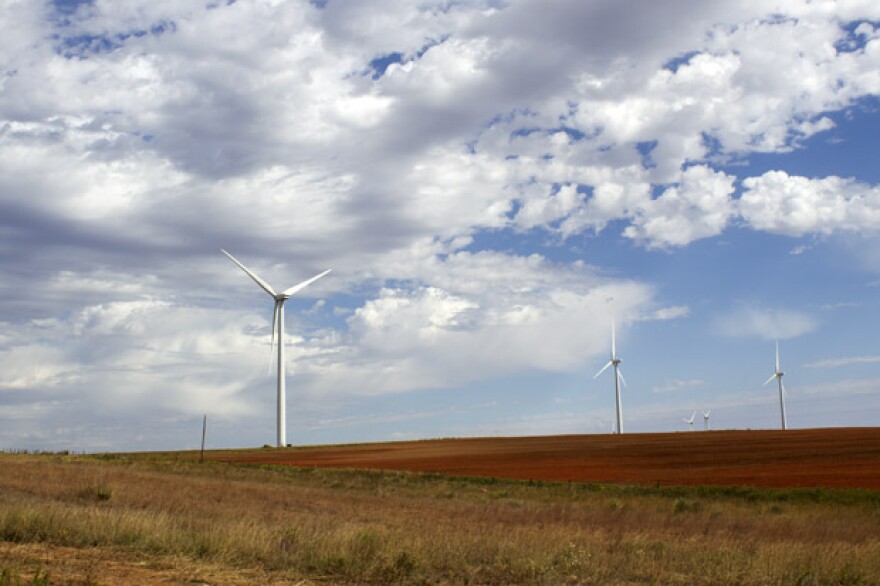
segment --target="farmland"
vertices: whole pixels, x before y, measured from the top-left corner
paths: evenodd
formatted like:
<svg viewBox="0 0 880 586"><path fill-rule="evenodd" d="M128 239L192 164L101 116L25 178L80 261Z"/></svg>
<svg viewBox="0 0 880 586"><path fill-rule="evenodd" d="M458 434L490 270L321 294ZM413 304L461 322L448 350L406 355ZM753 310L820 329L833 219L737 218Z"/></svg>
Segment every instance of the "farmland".
<svg viewBox="0 0 880 586"><path fill-rule="evenodd" d="M769 431L449 440L303 448L211 451L202 463L195 452L88 455L0 454L0 570L30 585L48 575L52 584L476 583L853 584L880 582L880 495L876 485L880 459L880 430L834 430Z"/></svg>
<svg viewBox="0 0 880 586"><path fill-rule="evenodd" d="M839 428L778 431L728 431L661 434L585 435L437 440L261 451L238 451L211 455L217 461L323 467L380 469L539 480L677 485L711 485L777 487L840 487L880 489L880 428Z"/></svg>

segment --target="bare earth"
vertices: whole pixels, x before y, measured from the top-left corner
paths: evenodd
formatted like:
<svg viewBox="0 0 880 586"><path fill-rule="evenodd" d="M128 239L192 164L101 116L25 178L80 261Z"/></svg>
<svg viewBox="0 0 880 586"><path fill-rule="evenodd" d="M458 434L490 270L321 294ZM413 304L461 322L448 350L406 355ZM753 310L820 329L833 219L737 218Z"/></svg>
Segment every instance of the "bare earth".
<svg viewBox="0 0 880 586"><path fill-rule="evenodd" d="M415 471L467 476L499 477L517 479L673 485L731 485L765 487L815 487L880 489L880 428L830 428L794 430L749 430L647 434L542 436L532 437L451 439L341 446L270 449L231 453L213 453L211 459L238 463Z"/></svg>

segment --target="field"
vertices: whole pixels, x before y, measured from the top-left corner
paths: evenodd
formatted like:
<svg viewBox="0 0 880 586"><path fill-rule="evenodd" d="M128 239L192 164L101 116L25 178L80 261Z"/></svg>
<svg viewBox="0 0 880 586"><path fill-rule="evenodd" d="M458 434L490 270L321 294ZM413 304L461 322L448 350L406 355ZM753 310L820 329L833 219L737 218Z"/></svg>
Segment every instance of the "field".
<svg viewBox="0 0 880 586"><path fill-rule="evenodd" d="M211 455L214 460L239 463L396 470L533 480L680 485L711 485L775 487L843 487L880 489L880 428L839 428L778 431L729 431L658 434L591 435L438 440L262 451L242 451Z"/></svg>
<svg viewBox="0 0 880 586"><path fill-rule="evenodd" d="M458 583L491 584L880 584L880 429L830 430L766 431L445 440L347 446L207 452L205 463L193 452L90 455L0 454L0 584L167 584Z"/></svg>

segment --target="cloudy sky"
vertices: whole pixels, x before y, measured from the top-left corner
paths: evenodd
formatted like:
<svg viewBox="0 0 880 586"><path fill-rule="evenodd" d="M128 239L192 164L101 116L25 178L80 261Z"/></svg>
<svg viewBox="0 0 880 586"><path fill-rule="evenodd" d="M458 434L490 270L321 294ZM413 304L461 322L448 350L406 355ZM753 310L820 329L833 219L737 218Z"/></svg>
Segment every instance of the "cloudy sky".
<svg viewBox="0 0 880 586"><path fill-rule="evenodd" d="M876 0L754 1L515 0L321 1L289 0L0 0L0 448L111 450L196 448L206 413L209 447L255 446L275 442L275 379L268 371L272 300L219 252L225 248L280 290L331 267L333 272L287 303L288 442L304 444L483 435L609 433L614 409L612 377L592 377L608 359L612 319L628 385L622 394L625 432L678 431L694 410L711 409L712 428L771 428L780 425L775 388L761 385L774 371L774 341L779 339L790 427L880 426L880 8Z"/></svg>

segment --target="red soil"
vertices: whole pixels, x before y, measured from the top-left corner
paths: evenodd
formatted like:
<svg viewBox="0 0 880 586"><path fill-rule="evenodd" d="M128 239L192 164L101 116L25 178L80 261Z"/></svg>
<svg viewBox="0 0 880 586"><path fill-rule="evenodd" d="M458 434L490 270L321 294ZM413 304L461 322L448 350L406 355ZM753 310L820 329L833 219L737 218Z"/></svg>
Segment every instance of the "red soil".
<svg viewBox="0 0 880 586"><path fill-rule="evenodd" d="M851 487L880 489L880 428L830 428L823 429L724 431L647 434L548 436L530 437L452 439L253 451L212 455L211 459L241 463L437 472L445 474L544 480L675 485L732 485L770 487Z"/></svg>

